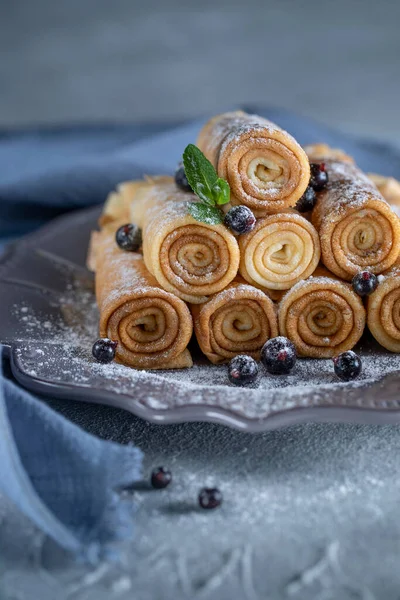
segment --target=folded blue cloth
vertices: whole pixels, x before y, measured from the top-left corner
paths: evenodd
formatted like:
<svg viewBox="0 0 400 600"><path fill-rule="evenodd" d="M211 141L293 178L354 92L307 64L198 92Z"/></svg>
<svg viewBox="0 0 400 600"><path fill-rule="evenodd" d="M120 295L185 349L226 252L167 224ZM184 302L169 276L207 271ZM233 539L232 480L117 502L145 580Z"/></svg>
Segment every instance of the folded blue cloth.
<svg viewBox="0 0 400 600"><path fill-rule="evenodd" d="M114 542L132 535L132 501L122 499L117 491L139 480L141 475L142 452L134 446L124 446L98 439L82 430L22 389L7 376L7 368L0 349L0 490L12 500L16 506L40 528L63 547L85 560L93 562L114 554Z"/></svg>
<svg viewBox="0 0 400 600"><path fill-rule="evenodd" d="M130 521L126 505L116 496L115 489L139 479L142 453L134 447L124 447L94 438L73 425L15 384L10 376L0 370L0 489L45 532L67 549L93 558L107 551L113 541L128 534ZM184 124L175 123L137 126L133 125L75 127L0 133L0 243L32 230L60 213L102 202L108 193L119 181L141 177L145 174L172 173L187 143L194 142L203 120ZM352 155L363 169L400 178L400 152L398 148L372 141L360 141L333 131L322 125L277 109L266 110L253 107L247 110L268 117L289 131L303 144L322 141L344 149Z"/></svg>

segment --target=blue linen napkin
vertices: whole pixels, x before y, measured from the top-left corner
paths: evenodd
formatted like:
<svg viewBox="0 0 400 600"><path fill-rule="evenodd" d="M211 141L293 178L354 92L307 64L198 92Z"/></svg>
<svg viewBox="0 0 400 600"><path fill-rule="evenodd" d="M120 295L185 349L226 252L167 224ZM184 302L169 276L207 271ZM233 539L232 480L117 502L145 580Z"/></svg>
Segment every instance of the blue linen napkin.
<svg viewBox="0 0 400 600"><path fill-rule="evenodd" d="M124 446L96 438L78 427L18 386L7 374L7 365L0 347L0 490L27 516L43 531L64 548L76 554L79 558L93 562L114 555L114 543L132 534L132 516L133 502L120 497L118 490L139 480L141 475L142 453L137 447Z"/></svg>
<svg viewBox="0 0 400 600"><path fill-rule="evenodd" d="M81 430L15 384L2 370L0 374L0 489L43 530L66 548L84 555L95 557L103 553L115 539L129 535L127 506L116 496L115 489L139 479L142 453L134 447L124 447L97 439ZM192 122L144 125L82 126L0 133L0 246L6 240L30 231L61 213L103 202L108 192L120 181L141 177L145 174L172 173L187 143L194 142L204 120ZM323 142L347 150L364 170L400 178L400 151L397 147L368 140L359 140L334 131L323 125L278 109L262 109L248 106L247 112L255 112L271 119L293 134L301 144Z"/></svg>

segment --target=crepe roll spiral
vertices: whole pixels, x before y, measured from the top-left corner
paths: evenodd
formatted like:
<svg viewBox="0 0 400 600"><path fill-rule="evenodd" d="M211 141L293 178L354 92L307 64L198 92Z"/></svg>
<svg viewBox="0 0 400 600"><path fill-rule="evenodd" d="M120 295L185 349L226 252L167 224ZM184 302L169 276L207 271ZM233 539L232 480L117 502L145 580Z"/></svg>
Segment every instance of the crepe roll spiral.
<svg viewBox="0 0 400 600"><path fill-rule="evenodd" d="M143 183L135 192L131 205L131 220L143 229L143 253L146 266L162 287L188 302L195 304L205 302L209 296L222 290L236 277L239 264L239 247L234 235L223 225L214 225L196 221L188 212L187 204L195 199L194 195L178 190L172 178L165 177Z"/></svg>
<svg viewBox="0 0 400 600"><path fill-rule="evenodd" d="M311 223L294 211L280 214L275 214L259 219L254 229L249 233L240 236L239 241L241 256L239 271L244 279L255 286L272 290L287 290L299 281L308 277L312 274L318 265L320 258L320 244L317 232Z"/></svg>
<svg viewBox="0 0 400 600"><path fill-rule="evenodd" d="M257 115L250 115L240 111L221 114L211 119L202 129L196 143L216 169L219 176L227 180L231 189L231 201L233 205L244 204L254 211L258 217L271 212L278 212L288 207L293 207L305 191L309 183L310 175L309 161L305 152L292 136L273 123Z"/></svg>
<svg viewBox="0 0 400 600"><path fill-rule="evenodd" d="M202 351L212 363L217 364L226 362L238 354L244 354L249 355L258 360L262 346L270 338L278 335L277 311L273 302L265 293L247 284L235 281L225 290L215 295L207 302L201 305L192 305L196 338Z"/></svg>
<svg viewBox="0 0 400 600"><path fill-rule="evenodd" d="M303 357L326 358L332 357L353 348L360 338L365 327L366 315L362 301L353 291L350 285L331 276L328 271L318 268L317 275L300 282L285 294L279 305L278 313L280 334L289 338L295 346L298 354Z"/></svg>
<svg viewBox="0 0 400 600"><path fill-rule="evenodd" d="M375 339L384 347L390 351L400 353L400 264L398 263L381 278L377 289L368 297L367 304L367 312L368 326Z"/></svg>
<svg viewBox="0 0 400 600"><path fill-rule="evenodd" d="M319 155L317 160L313 155L312 147L308 149L311 161L324 162L329 176L329 181L326 189L319 193L317 203L312 214L312 222L320 234L322 261L327 268L342 279L349 280L360 271L367 269L377 275L390 268L398 259L400 248L400 220L372 182L357 166L348 160L332 159L329 152L325 159Z"/></svg>
<svg viewBox="0 0 400 600"><path fill-rule="evenodd" d="M192 319L189 309L183 301L172 294L161 289L154 277L147 270L141 255L119 249L115 241L115 233L108 230L93 235L91 246L91 261L96 271L95 280L96 297L100 313L99 336L117 341L116 360L128 366L140 369L182 368L192 366L192 359L187 347L193 331Z"/></svg>

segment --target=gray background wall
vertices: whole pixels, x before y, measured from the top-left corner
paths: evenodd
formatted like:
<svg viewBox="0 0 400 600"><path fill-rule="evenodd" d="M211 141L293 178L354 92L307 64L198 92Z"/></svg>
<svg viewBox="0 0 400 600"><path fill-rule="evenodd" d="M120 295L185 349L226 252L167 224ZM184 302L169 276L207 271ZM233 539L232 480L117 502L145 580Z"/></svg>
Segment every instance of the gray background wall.
<svg viewBox="0 0 400 600"><path fill-rule="evenodd" d="M334 0L233 0L229 2L214 0L148 0L141 2L133 0L0 0L0 126L87 120L148 120L205 114L243 103L283 106L354 132L396 139L400 137L399 101L400 93L400 3L396 0Z"/></svg>

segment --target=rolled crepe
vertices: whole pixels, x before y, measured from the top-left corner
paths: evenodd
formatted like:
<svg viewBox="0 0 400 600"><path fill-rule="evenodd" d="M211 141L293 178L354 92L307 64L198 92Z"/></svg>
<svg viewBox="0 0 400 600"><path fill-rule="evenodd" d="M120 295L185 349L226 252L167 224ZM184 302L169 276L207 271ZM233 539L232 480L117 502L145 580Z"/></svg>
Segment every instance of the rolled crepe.
<svg viewBox="0 0 400 600"><path fill-rule="evenodd" d="M142 184L142 181L128 181L118 185L117 189L109 194L104 205L99 221L100 227L112 227L114 223L118 221L122 224L130 223L130 205L137 188Z"/></svg>
<svg viewBox="0 0 400 600"><path fill-rule="evenodd" d="M367 304L367 320L369 329L376 340L385 348L393 352L400 353L400 262L387 272L384 276L380 277L380 282L376 290L368 297Z"/></svg>
<svg viewBox="0 0 400 600"><path fill-rule="evenodd" d="M241 111L222 114L213 118L203 127L196 143L216 169L219 176L227 180L231 189L231 201L234 205L245 204L259 216L272 212L278 212L288 207L294 206L309 184L310 174L309 162L305 152L292 136L273 123L256 115L249 115Z"/></svg>
<svg viewBox="0 0 400 600"><path fill-rule="evenodd" d="M295 346L298 354L303 357L326 358L335 356L344 351L352 349L362 335L365 325L366 318L365 311L362 301L353 291L349 284L341 281L330 275L328 271L319 268L314 276L300 282L285 294L279 305L278 313L280 334L289 338Z"/></svg>
<svg viewBox="0 0 400 600"><path fill-rule="evenodd" d="M320 258L320 244L317 232L311 223L294 211L266 217L259 219L255 227L250 233L240 236L239 241L241 256L239 271L243 278L253 285L270 290L287 290L299 281L308 277L312 274L318 265Z"/></svg>
<svg viewBox="0 0 400 600"><path fill-rule="evenodd" d="M269 338L278 336L277 312L276 307L270 298L263 292L238 280L234 282L225 290L215 295L207 302L201 305L192 305L192 312L194 319L195 334L202 352L215 364L226 362L238 354L247 354L258 360L262 346Z"/></svg>
<svg viewBox="0 0 400 600"><path fill-rule="evenodd" d="M187 346L192 334L192 320L190 312L184 302L172 294L161 289L154 277L147 270L141 255L120 250L115 242L115 234L107 230L93 236L90 250L91 262L96 271L95 282L96 296L100 314L100 336L117 341L116 360L128 366L140 369L160 369L189 367L193 364Z"/></svg>
<svg viewBox="0 0 400 600"><path fill-rule="evenodd" d="M171 178L165 177L143 183L135 192L131 205L131 220L143 229L143 253L146 266L164 289L191 303L204 303L209 296L222 290L233 280L237 273L239 262L239 248L235 238L224 225L212 225L196 221L188 212L187 203L194 200L194 195L179 191Z"/></svg>
<svg viewBox="0 0 400 600"><path fill-rule="evenodd" d="M325 189L319 193L317 204L312 213L312 222L320 234L322 261L327 268L343 279L350 280L360 270L367 269L376 274L381 273L391 267L398 258L400 247L400 220L369 178L353 164L347 160L337 160L328 153L325 158L318 154L316 159L312 147L308 148L310 160L316 162L325 162L330 181Z"/></svg>
<svg viewBox="0 0 400 600"><path fill-rule="evenodd" d="M347 154L341 149L337 148L333 148L328 145L323 143L319 143L305 146L304 149L309 158L314 162L322 162L328 158L332 160L342 161L347 162L354 164L354 160L351 156Z"/></svg>
<svg viewBox="0 0 400 600"><path fill-rule="evenodd" d="M368 173L368 176L376 186L381 194L385 199L392 207L397 214L399 214L400 202L400 182L392 177L388 177L372 173Z"/></svg>

